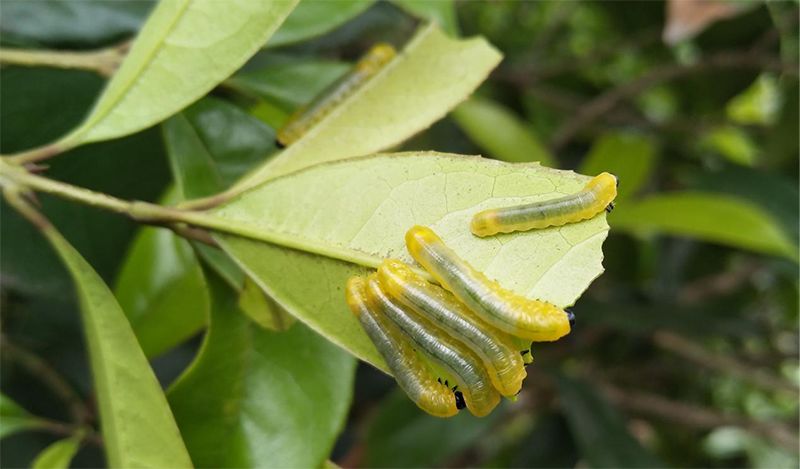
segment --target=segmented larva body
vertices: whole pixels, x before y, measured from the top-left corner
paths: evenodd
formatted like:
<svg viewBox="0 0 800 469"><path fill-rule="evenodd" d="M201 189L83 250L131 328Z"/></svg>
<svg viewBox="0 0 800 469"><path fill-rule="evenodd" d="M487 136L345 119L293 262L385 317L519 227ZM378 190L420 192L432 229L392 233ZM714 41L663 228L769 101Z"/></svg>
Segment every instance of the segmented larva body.
<svg viewBox="0 0 800 469"><path fill-rule="evenodd" d="M409 341L394 324L385 317L382 312L368 306L365 279L360 277L353 277L347 282L346 293L347 303L351 310L358 318L363 328L384 359L399 385L418 407L430 414L439 417L449 417L455 415L463 405L459 406L456 396L452 390L437 381L425 364L415 351Z"/></svg>
<svg viewBox="0 0 800 469"><path fill-rule="evenodd" d="M618 180L614 175L604 172L590 180L580 192L570 195L549 200L516 206L485 210L474 215L470 227L473 234L482 237L494 235L498 233L508 233L516 231L524 231L572 223L591 218L604 210L611 211L617 192Z"/></svg>
<svg viewBox="0 0 800 469"><path fill-rule="evenodd" d="M481 360L463 344L450 337L432 323L388 296L382 288L377 276L373 274L368 280L367 302L371 309L379 309L413 342L414 347L453 376L457 383L457 388L463 395L466 406L472 414L480 417L489 414L500 401L500 396L494 388Z"/></svg>
<svg viewBox="0 0 800 469"><path fill-rule="evenodd" d="M428 282L403 263L396 260L385 260L378 270L381 288L390 296L416 311L419 315L428 319L467 346L482 359L493 385L501 395L512 396L518 393L526 376L523 358L506 335L485 323L447 291Z"/></svg>
<svg viewBox="0 0 800 469"><path fill-rule="evenodd" d="M343 101L349 97L367 81L396 56L396 51L390 44L380 43L372 47L356 64L350 71L323 91L309 104L301 108L292 115L277 133L276 139L280 145L287 146L296 141L327 115Z"/></svg>
<svg viewBox="0 0 800 469"><path fill-rule="evenodd" d="M570 332L572 317L566 312L550 303L526 298L502 287L496 282L489 279L460 258L429 228L421 226L414 226L406 234L406 245L413 258L429 272L441 285L452 293L472 311L488 322L506 333L533 341L554 341Z"/></svg>

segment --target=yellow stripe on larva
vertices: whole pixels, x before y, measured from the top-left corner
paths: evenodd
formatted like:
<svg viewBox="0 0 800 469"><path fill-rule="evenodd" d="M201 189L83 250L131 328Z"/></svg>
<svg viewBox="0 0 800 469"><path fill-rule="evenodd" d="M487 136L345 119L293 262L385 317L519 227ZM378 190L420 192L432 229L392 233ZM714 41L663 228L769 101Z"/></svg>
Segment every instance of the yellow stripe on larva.
<svg viewBox="0 0 800 469"><path fill-rule="evenodd" d="M381 286L390 296L416 311L419 315L428 319L468 347L481 358L495 387L500 394L506 396L513 396L518 393L526 376L523 358L511 343L510 337L484 322L447 291L426 281L405 264L396 260L385 260L378 270Z"/></svg>
<svg viewBox="0 0 800 469"><path fill-rule="evenodd" d="M482 237L494 235L498 233L507 233L562 225L592 218L603 211L613 208L613 201L617 194L617 178L612 174L604 172L590 180L580 192L568 196L517 206L485 210L474 215L470 227L473 234Z"/></svg>
<svg viewBox="0 0 800 469"><path fill-rule="evenodd" d="M489 414L500 401L500 396L494 388L482 362L469 348L447 334L429 321L388 296L379 282L377 275L373 274L368 278L367 301L370 310L381 310L411 341L417 350L453 376L468 408L472 414L480 417Z"/></svg>
<svg viewBox="0 0 800 469"><path fill-rule="evenodd" d="M452 293L471 310L488 322L506 333L534 341L554 341L570 332L570 319L566 312L551 303L529 299L503 288L496 282L489 279L460 258L429 228L421 226L414 226L406 234L406 245L413 258L429 272L441 285Z"/></svg>
<svg viewBox="0 0 800 469"><path fill-rule="evenodd" d="M359 319L365 331L386 362L401 388L423 410L432 415L439 417L450 417L458 412L454 392L444 385L438 382L414 350L411 344L401 331L377 310L368 306L365 279L360 277L353 277L347 282L346 293L347 302L351 310Z"/></svg>
<svg viewBox="0 0 800 469"><path fill-rule="evenodd" d="M343 101L349 97L396 56L396 51L390 44L380 43L373 46L356 64L350 71L323 91L307 105L301 108L292 115L278 132L276 138L281 145L287 146L301 138L308 130L319 122Z"/></svg>

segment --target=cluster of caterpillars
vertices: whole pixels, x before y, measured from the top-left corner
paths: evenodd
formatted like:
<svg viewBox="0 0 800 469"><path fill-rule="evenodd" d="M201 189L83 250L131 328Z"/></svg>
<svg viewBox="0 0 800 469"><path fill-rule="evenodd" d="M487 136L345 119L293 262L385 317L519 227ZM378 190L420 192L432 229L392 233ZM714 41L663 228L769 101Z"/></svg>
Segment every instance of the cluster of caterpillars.
<svg viewBox="0 0 800 469"><path fill-rule="evenodd" d="M348 281L346 295L349 306L380 353L400 386L417 405L430 414L441 417L453 416L464 406L475 416L486 416L500 402L501 396L511 397L519 393L526 374L525 364L532 361L530 342L554 341L569 333L574 320L573 314L548 302L526 298L500 286L459 257L428 227L414 226L405 234L406 246L412 257L439 285L432 284L416 269L398 260L385 260L375 273L365 277L353 277ZM616 194L617 179L612 175L604 172L590 181L582 191L572 195L531 204L489 210L477 213L472 219L471 228L474 235L483 236L562 225L591 218L611 206Z"/></svg>

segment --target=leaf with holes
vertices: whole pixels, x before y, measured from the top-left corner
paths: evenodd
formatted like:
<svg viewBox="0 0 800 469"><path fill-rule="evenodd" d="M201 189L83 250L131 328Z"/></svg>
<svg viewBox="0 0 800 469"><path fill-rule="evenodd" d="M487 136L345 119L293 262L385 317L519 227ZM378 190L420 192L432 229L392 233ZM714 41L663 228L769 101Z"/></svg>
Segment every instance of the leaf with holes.
<svg viewBox="0 0 800 469"><path fill-rule="evenodd" d="M269 243L227 235L217 236L224 249L286 309L325 337L380 368L384 364L344 302L344 285L349 276L363 274L386 258L398 258L412 263L403 240L406 230L414 224L429 225L467 261L506 287L530 297L547 300L562 306L571 305L602 270L602 244L608 230L604 215L568 226L480 239L469 233L470 216L479 210L547 199L579 191L589 178L567 171L549 169L536 164L510 164L474 157L430 152L379 155L319 165L265 183L213 211L234 232Z"/></svg>

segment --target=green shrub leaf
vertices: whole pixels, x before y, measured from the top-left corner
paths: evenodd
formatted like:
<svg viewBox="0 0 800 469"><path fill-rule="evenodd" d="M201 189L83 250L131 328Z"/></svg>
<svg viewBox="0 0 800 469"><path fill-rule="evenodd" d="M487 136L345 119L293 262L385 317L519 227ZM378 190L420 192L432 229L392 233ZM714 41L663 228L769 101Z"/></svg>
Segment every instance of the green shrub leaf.
<svg viewBox="0 0 800 469"><path fill-rule="evenodd" d="M618 206L611 218L611 223L614 228L639 233L664 233L690 237L763 253L783 256L797 260L797 249L774 219L759 207L751 202L732 196L708 193L686 191L652 196L636 202L627 202Z"/></svg>
<svg viewBox="0 0 800 469"><path fill-rule="evenodd" d="M209 329L200 353L192 365L170 390L169 399L193 460L199 467L319 467L327 458L347 415L356 361L299 323L286 332L274 333L255 327L237 308L237 299L217 277L208 275L213 304Z"/></svg>
<svg viewBox="0 0 800 469"><path fill-rule="evenodd" d="M434 1L428 0L392 0L392 3L414 16L437 23L443 30L450 34L455 36L459 34L459 27L454 2L451 0L438 0Z"/></svg>
<svg viewBox="0 0 800 469"><path fill-rule="evenodd" d="M572 304L602 270L602 244L608 229L604 215L565 227L479 239L468 232L471 215L479 209L550 198L579 191L588 179L571 172L548 169L536 164L509 164L481 158L430 152L372 156L320 165L268 182L213 211L242 235L274 243L268 244L226 235L217 237L224 249L288 311L331 340L369 362L382 367L382 362L345 304L343 290L347 278L377 266L385 258L398 258L411 262L403 241L406 230L415 224L430 225L455 250L476 267L514 291L565 306Z"/></svg>
<svg viewBox="0 0 800 469"><path fill-rule="evenodd" d="M0 394L0 438L28 429L38 428L41 425L40 420L33 416L11 399L4 394Z"/></svg>
<svg viewBox="0 0 800 469"><path fill-rule="evenodd" d="M642 134L616 132L603 135L594 144L579 169L581 173L593 176L605 171L614 174L619 178L618 199L622 199L635 194L645 185L651 176L657 162L657 146L652 138Z"/></svg>
<svg viewBox="0 0 800 469"><path fill-rule="evenodd" d="M430 125L467 97L485 78L501 59L501 55L481 37L464 40L450 39L434 26L430 25L420 30L398 57L349 98L342 102L338 108L320 121L306 136L293 144L271 161L249 175L238 187L251 187L271 177L291 172L317 163L373 153L397 144Z"/></svg>
<svg viewBox="0 0 800 469"><path fill-rule="evenodd" d="M34 460L31 465L32 469L67 469L79 448L83 437L83 433L79 433L71 437L58 441L50 445L41 452Z"/></svg>
<svg viewBox="0 0 800 469"><path fill-rule="evenodd" d="M509 110L497 103L487 99L473 97L456 108L453 113L453 117L466 134L490 156L500 160L511 162L528 162L537 161L546 166L555 167L557 163L554 158L534 134L533 129L525 124Z"/></svg>
<svg viewBox="0 0 800 469"><path fill-rule="evenodd" d="M277 47L304 41L321 35L338 27L361 13L373 4L375 0L326 0L324 1L303 1L295 8L283 24L269 40L267 47Z"/></svg>
<svg viewBox="0 0 800 469"><path fill-rule="evenodd" d="M62 143L68 146L115 138L141 130L160 121L201 97L236 70L265 43L295 6L296 0L270 2L197 0L176 0L159 3L143 26L129 53L82 125L63 139Z"/></svg>
<svg viewBox="0 0 800 469"><path fill-rule="evenodd" d="M101 426L108 463L112 467L191 467L191 462L162 390L123 312L111 292L94 270L54 228L50 227L44 232L72 275L80 302L85 335L88 345L95 390L100 412Z"/></svg>

